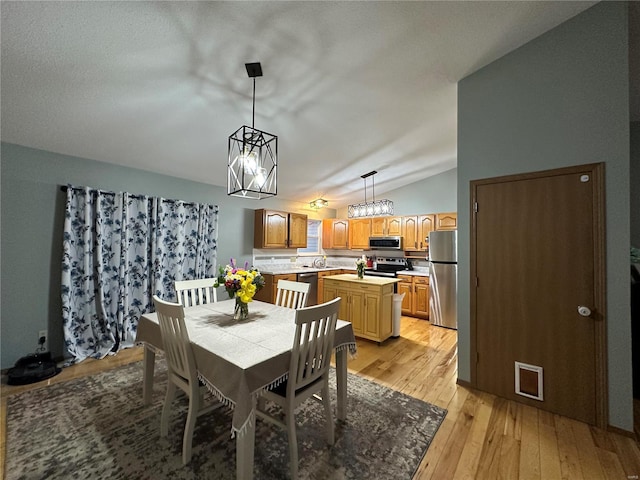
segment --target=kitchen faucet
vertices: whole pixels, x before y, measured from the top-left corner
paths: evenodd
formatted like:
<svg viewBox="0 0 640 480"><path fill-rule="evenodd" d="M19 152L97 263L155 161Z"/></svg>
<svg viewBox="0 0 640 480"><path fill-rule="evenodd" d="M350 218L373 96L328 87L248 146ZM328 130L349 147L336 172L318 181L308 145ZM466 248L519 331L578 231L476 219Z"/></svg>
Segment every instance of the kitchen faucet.
<svg viewBox="0 0 640 480"><path fill-rule="evenodd" d="M322 258L319 257L317 258L313 261L313 266L317 268L324 268L326 265L326 256Z"/></svg>

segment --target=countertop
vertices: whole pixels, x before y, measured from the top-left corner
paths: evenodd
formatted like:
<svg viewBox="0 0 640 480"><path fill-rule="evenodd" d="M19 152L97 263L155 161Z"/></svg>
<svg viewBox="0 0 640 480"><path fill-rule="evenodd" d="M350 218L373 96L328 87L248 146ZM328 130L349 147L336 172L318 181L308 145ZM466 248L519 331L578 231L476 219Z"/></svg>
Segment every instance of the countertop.
<svg viewBox="0 0 640 480"><path fill-rule="evenodd" d="M425 269L426 270L406 270L398 271L397 273L398 275L415 276L428 277L429 275L429 271Z"/></svg>
<svg viewBox="0 0 640 480"><path fill-rule="evenodd" d="M330 276L331 280L337 280L350 282L357 283L381 286L387 285L400 282L400 279L395 278L383 277L365 276L361 279L355 274L341 274Z"/></svg>
<svg viewBox="0 0 640 480"><path fill-rule="evenodd" d="M271 266L267 266L263 268L258 267L260 273L265 274L279 275L283 274L302 273L311 273L315 272L336 270L340 271L344 269L350 269L347 267L326 267L322 268L314 267L287 266L283 267L277 266L269 267ZM353 269L355 272L355 267Z"/></svg>
<svg viewBox="0 0 640 480"><path fill-rule="evenodd" d="M293 266L278 266L276 265L272 266L266 266L258 270L263 274L279 275L286 274L311 273L325 271L338 271L345 270L356 271L356 267L348 267L333 266L321 268L315 267L304 267L292 265ZM429 276L428 269L414 270L405 270L399 271L396 273L400 275L417 276Z"/></svg>

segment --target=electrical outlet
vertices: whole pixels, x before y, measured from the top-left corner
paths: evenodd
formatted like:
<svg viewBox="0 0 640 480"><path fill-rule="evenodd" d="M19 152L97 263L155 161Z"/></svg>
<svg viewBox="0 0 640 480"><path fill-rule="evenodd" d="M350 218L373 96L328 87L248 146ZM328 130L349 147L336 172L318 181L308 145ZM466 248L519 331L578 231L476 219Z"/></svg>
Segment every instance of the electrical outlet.
<svg viewBox="0 0 640 480"><path fill-rule="evenodd" d="M290 258L290 262L293 263L295 263L297 261L297 257L295 256L291 256Z"/></svg>
<svg viewBox="0 0 640 480"><path fill-rule="evenodd" d="M40 345L41 339L44 338L44 342L42 343L43 347L46 345L47 337L47 330L40 330L38 336L38 345Z"/></svg>

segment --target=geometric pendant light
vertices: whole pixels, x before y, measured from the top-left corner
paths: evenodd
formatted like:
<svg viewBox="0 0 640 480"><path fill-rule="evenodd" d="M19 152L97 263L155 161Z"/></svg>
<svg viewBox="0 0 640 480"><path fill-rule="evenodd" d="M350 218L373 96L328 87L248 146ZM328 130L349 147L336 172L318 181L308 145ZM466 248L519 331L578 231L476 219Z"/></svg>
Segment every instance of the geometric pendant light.
<svg viewBox="0 0 640 480"><path fill-rule="evenodd" d="M260 62L245 64L248 76L253 79L253 104L252 127L244 125L228 137L228 171L227 194L244 198L261 199L277 195L277 136L268 133L254 128L255 116L255 78L263 75Z"/></svg>
<svg viewBox="0 0 640 480"><path fill-rule="evenodd" d="M392 201L387 199L375 200L375 185L374 176L377 172L375 170L360 176L363 178L365 187L365 201L360 203L348 205L347 214L348 218L355 218L372 217L388 215L393 215L394 211L394 205ZM371 176L373 193L371 201L367 201L367 188L366 179Z"/></svg>

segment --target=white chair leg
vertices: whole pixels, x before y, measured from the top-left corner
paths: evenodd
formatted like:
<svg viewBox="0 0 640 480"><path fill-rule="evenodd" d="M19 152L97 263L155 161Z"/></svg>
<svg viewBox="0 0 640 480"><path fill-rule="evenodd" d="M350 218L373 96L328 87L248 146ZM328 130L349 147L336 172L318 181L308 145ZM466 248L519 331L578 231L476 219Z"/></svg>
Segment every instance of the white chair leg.
<svg viewBox="0 0 640 480"><path fill-rule="evenodd" d="M333 445L335 441L334 424L332 417L332 411L330 399L329 390L328 379L324 383L321 394L325 412L326 421L326 425L327 441L329 445Z"/></svg>
<svg viewBox="0 0 640 480"><path fill-rule="evenodd" d="M298 469L298 455L296 431L296 427L294 410L291 405L286 413L286 419L290 458L290 467L291 479L293 480L297 479Z"/></svg>
<svg viewBox="0 0 640 480"><path fill-rule="evenodd" d="M183 463L184 465L188 464L191 459L192 453L192 443L193 433L200 406L200 396L198 391L194 392L192 391L189 397L189 406L183 439Z"/></svg>
<svg viewBox="0 0 640 480"><path fill-rule="evenodd" d="M168 435L168 431L169 417L171 409L171 405L174 399L176 390L176 385L169 379L161 417L161 427L160 431L161 437L165 437Z"/></svg>

